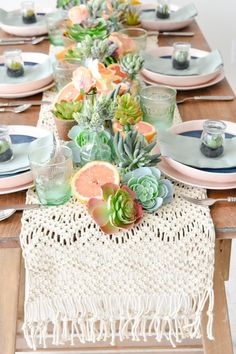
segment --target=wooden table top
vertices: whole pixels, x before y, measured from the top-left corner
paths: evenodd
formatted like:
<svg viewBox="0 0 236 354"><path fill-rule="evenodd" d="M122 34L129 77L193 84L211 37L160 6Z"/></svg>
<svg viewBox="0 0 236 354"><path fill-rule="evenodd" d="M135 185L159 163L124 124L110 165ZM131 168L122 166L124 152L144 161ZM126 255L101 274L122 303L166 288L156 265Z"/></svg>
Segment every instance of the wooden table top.
<svg viewBox="0 0 236 354"><path fill-rule="evenodd" d="M226 120L236 122L236 100L228 102L210 102L204 101L187 102L178 106L183 121L209 118ZM217 237L224 238L231 238L236 237L236 204L222 203L218 203L211 208L211 212L216 230ZM8 242L10 246L14 246L19 236L21 225L21 212L17 212L10 218L0 222L0 242ZM33 106L27 111L21 114L5 113L1 113L0 118L0 124L36 125L39 113L39 106ZM202 89L187 91L178 91L177 99L197 95L232 95L234 94L226 79L211 87ZM196 32L194 37L188 37L187 40L192 43L192 47L204 50L209 50L209 47L197 24L195 22L183 30ZM0 195L0 205L6 205L10 203L21 203L25 201L25 191L4 195ZM23 51L41 52L48 53L49 45L47 41L44 41L39 44L34 46L29 44L20 46ZM215 198L229 196L236 196L236 189L221 191L209 190L208 195ZM185 40L181 37L161 36L159 39L159 46L172 46L173 42ZM42 98L42 93L28 98L27 100ZM7 36L0 30L0 37ZM2 52L9 47L0 47ZM5 102L7 99L0 99L0 102Z"/></svg>

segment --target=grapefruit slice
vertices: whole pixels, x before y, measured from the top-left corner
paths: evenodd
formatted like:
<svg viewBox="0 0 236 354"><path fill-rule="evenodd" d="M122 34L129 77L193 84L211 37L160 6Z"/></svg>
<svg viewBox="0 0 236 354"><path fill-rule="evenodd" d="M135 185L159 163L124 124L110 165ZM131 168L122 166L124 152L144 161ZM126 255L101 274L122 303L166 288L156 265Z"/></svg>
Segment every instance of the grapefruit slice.
<svg viewBox="0 0 236 354"><path fill-rule="evenodd" d="M73 101L78 100L79 102L82 98L83 100L83 95L74 87L73 82L70 82L61 89L58 94L56 98L55 97L54 106L56 103L60 103L62 101Z"/></svg>
<svg viewBox="0 0 236 354"><path fill-rule="evenodd" d="M134 127L138 132L144 136L147 141L148 142L150 142L152 140L156 133L154 126L149 123L143 121L139 121ZM117 121L113 123L113 128L114 132L118 132L119 131L123 133L124 134L122 125L118 122Z"/></svg>
<svg viewBox="0 0 236 354"><path fill-rule="evenodd" d="M102 161L93 161L88 163L84 166L77 172L75 174L72 179L72 192L75 198L81 202L87 204L90 198L95 198L102 199L102 191L101 186L107 183L111 183L119 185L120 181L119 173L116 167L108 162Z"/></svg>

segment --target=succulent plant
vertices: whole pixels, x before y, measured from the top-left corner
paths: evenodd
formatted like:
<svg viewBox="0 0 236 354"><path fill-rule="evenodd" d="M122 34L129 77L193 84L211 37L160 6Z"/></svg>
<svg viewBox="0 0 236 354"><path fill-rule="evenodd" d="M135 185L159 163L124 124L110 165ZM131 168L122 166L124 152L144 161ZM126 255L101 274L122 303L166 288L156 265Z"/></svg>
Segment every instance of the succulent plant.
<svg viewBox="0 0 236 354"><path fill-rule="evenodd" d="M154 147L156 142L147 143L144 137L135 130L131 130L127 132L123 138L119 132L116 133L114 139L114 147L117 157L117 164L120 169L125 173L136 169L140 167L147 166L145 167L151 166L155 166L160 160L160 154L151 154L151 152Z"/></svg>
<svg viewBox="0 0 236 354"><path fill-rule="evenodd" d="M133 96L129 93L127 93L121 96L117 96L116 101L116 106L114 114L114 120L118 121L121 125L125 126L126 125L133 125L139 122L142 118L142 112L140 104L138 98Z"/></svg>
<svg viewBox="0 0 236 354"><path fill-rule="evenodd" d="M103 19L98 19L100 20L95 20L90 22L85 25L87 26L83 26L79 24L75 24L68 28L66 35L68 38L76 42L80 42L85 39L86 36L89 36L94 39L98 38L103 39L107 36L110 31L108 24L110 24L108 22Z"/></svg>
<svg viewBox="0 0 236 354"><path fill-rule="evenodd" d="M57 2L56 7L59 8L68 9L81 3L83 3L83 1L75 0L57 0Z"/></svg>
<svg viewBox="0 0 236 354"><path fill-rule="evenodd" d="M138 25L140 22L139 14L131 10L128 10L126 14L125 15L125 20L127 25L131 26Z"/></svg>
<svg viewBox="0 0 236 354"><path fill-rule="evenodd" d="M144 63L144 59L143 59L138 55L140 54L130 53L122 57L120 62L121 70L126 73L131 80L135 79L136 76L142 68Z"/></svg>
<svg viewBox="0 0 236 354"><path fill-rule="evenodd" d="M80 112L82 108L82 102L80 101L62 101L60 102L55 104L55 107L53 111L51 112L58 118L64 120L73 120L73 114L76 112Z"/></svg>
<svg viewBox="0 0 236 354"><path fill-rule="evenodd" d="M8 66L9 69L15 71L20 70L22 68L22 64L19 62L15 61L11 61L11 62Z"/></svg>
<svg viewBox="0 0 236 354"><path fill-rule="evenodd" d="M173 195L173 189L172 185L170 181L166 179L161 179L161 171L154 167L142 167L127 173L122 177L122 183L128 186L135 194L138 201L141 205L144 210L148 212L153 212L157 210L160 206L168 203L172 201Z"/></svg>
<svg viewBox="0 0 236 354"><path fill-rule="evenodd" d="M90 214L93 218L98 224L103 232L109 234L116 233L120 231L120 229L127 229L131 228L134 224L140 221L143 215L142 208L135 198L135 194L127 187L124 184L121 188L117 185L111 183L107 183L101 187L103 192L103 199L91 198L88 204L88 210Z"/></svg>

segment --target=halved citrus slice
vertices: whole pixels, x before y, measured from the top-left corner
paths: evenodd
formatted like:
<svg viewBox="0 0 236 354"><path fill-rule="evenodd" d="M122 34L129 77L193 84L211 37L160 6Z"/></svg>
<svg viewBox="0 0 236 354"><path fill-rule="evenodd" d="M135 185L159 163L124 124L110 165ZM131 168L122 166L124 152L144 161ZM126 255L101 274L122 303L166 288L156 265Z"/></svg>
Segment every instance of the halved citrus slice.
<svg viewBox="0 0 236 354"><path fill-rule="evenodd" d="M156 133L154 126L149 123L143 121L139 121L139 122L135 124L134 129L136 129L139 133L143 135L147 141L148 142L150 142L152 140ZM113 131L116 132L120 131L121 132L124 134L122 125L118 122L117 121L113 123Z"/></svg>
<svg viewBox="0 0 236 354"><path fill-rule="evenodd" d="M73 101L78 100L79 102L82 98L83 100L83 95L74 87L73 82L70 82L61 89L55 99L54 104L58 103L62 101Z"/></svg>
<svg viewBox="0 0 236 354"><path fill-rule="evenodd" d="M120 181L119 173L116 167L108 162L102 161L93 161L88 163L84 166L73 176L71 184L72 188L72 192L75 198L77 198L80 202L84 203L88 203L89 199L94 197L95 198L102 199L102 191L101 186L107 183L111 183L119 185Z"/></svg>

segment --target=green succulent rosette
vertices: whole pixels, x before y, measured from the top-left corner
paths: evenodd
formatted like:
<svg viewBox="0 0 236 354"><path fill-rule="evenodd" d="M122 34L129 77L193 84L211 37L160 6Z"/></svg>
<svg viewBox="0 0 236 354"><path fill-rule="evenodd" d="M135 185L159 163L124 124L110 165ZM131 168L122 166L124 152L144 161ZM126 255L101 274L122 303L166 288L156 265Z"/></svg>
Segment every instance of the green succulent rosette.
<svg viewBox="0 0 236 354"><path fill-rule="evenodd" d="M172 201L173 195L173 187L170 181L166 179L161 179L161 175L160 170L154 167L141 167L137 169L127 173L123 176L122 180L122 184L127 185L135 194L138 201L146 212L154 212L163 205L168 203Z"/></svg>
<svg viewBox="0 0 236 354"><path fill-rule="evenodd" d="M74 126L69 132L68 136L72 140L67 144L71 149L74 163L78 164L82 166L91 161L99 160L111 162L113 157L111 137L108 131L102 129L100 130L89 129L88 127L78 126Z"/></svg>
<svg viewBox="0 0 236 354"><path fill-rule="evenodd" d="M88 204L88 211L92 217L100 227L103 232L109 234L116 233L123 229L129 229L133 227L133 225L140 221L143 215L142 207L137 201L134 194L127 186L123 185L121 188L117 185L111 183L107 183L101 187L103 192L103 199L91 198Z"/></svg>

